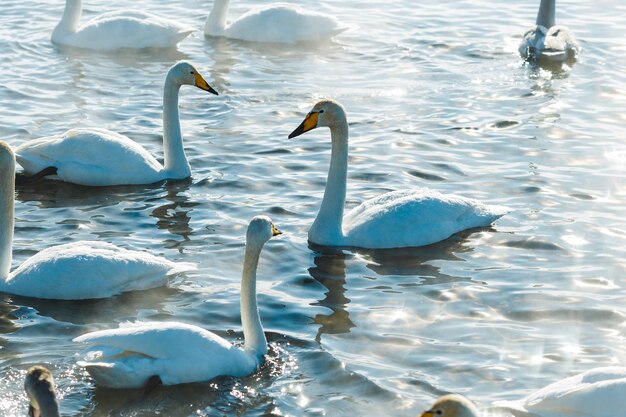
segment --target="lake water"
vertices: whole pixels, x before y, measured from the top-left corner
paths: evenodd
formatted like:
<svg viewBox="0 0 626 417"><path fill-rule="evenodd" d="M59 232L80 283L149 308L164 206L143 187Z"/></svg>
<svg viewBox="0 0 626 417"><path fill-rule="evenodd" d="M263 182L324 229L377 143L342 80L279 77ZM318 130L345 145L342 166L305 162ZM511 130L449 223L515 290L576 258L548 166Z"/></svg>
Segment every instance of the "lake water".
<svg viewBox="0 0 626 417"><path fill-rule="evenodd" d="M198 264L198 271L173 280L169 288L127 294L103 301L59 302L0 295L0 416L25 416L27 400L21 386L27 367L46 363L56 376L64 416L127 416L414 416L440 394L459 391L486 408L493 400L518 399L548 383L597 366L626 363L626 71L626 3L620 0L559 1L556 20L571 27L584 49L578 62L557 72L524 66L516 52L520 36L535 19L538 1L299 1L303 6L330 13L355 27L326 44L299 46L259 45L206 37L199 31L170 51L109 54L60 49L50 44L49 35L62 13L62 0L1 0L0 13L0 138L14 145L76 127L104 127L131 137L161 158L162 85L167 70L176 60L189 59L221 95L216 97L189 86L181 89L181 124L194 177L186 181L145 186L90 189L50 182L17 189L14 267L45 247L83 239L96 239ZM238 344L242 341L239 313L239 290L245 231L248 221L256 214L269 214L285 235L269 242L262 255L259 273L259 309L271 346L267 365L251 377L159 388L146 396L140 391L114 391L96 388L87 373L75 364L82 347L70 341L79 334L136 320L182 321L202 326ZM323 128L293 140L286 138L319 98L339 99L347 109L352 134L347 207L383 192L424 186L514 208L490 229L466 233L426 248L371 252L309 248L305 235L322 201L330 154L329 131ZM141 7L201 28L213 2L144 0ZM85 0L84 17L137 4L129 0ZM266 1L232 1L232 17Z"/></svg>

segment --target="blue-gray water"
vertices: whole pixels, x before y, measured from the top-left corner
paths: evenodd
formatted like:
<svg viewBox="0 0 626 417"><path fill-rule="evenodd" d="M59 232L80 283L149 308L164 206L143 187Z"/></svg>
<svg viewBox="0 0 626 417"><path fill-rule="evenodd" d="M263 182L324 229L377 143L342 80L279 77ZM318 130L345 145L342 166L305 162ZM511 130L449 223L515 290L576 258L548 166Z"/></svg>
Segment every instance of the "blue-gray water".
<svg viewBox="0 0 626 417"><path fill-rule="evenodd" d="M179 260L197 262L199 269L164 288L93 302L56 302L0 295L0 415L17 417L27 413L22 379L29 365L45 363L53 370L59 386L63 415L275 416L414 416L439 394L450 391L464 393L484 407L494 400L516 399L555 380L599 365L626 364L625 326L626 310L626 174L626 39L626 5L622 0L558 1L557 21L569 25L581 42L583 54L573 67L554 72L524 66L516 53L519 37L535 18L538 1L300 1L303 6L330 13L355 28L320 46L265 46L204 37L200 30L171 51L105 54L52 47L48 37L62 13L63 0L1 0L0 13L0 138L13 145L75 127L104 127L127 135L161 158L161 101L164 76L175 60L188 59L220 93L219 98L187 86L181 90L181 122L194 177L190 181L129 188L88 189L52 183L17 189L14 267L44 247L82 239L97 239ZM131 320L178 320L201 326L240 343L239 288L245 228L251 216L268 213L285 235L266 244L259 271L259 302L262 319L272 347L267 366L251 377L158 389L147 397L136 391L120 392L99 389L76 363L79 347L70 340L80 334ZM351 128L348 207L386 191L425 186L514 208L490 230L466 233L429 248L379 252L317 251L307 246L306 233L317 212L325 184L330 152L329 132L323 128L291 141L286 138L318 98L333 97L346 106ZM141 7L201 28L213 2L209 0L144 0ZM134 6L131 0L84 0L84 19L102 12ZM231 16L238 15L259 2L232 0Z"/></svg>

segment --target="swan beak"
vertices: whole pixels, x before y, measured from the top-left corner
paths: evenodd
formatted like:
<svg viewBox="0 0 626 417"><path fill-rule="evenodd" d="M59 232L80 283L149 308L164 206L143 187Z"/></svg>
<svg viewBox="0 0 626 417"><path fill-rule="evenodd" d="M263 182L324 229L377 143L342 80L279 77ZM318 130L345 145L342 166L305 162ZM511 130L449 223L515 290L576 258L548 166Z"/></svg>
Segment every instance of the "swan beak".
<svg viewBox="0 0 626 417"><path fill-rule="evenodd" d="M216 95L219 95L217 91L212 88L200 74L196 71L194 72L195 82L195 86L201 89L209 92Z"/></svg>
<svg viewBox="0 0 626 417"><path fill-rule="evenodd" d="M280 234L284 233L279 230L272 224L272 236L273 236L282 235Z"/></svg>
<svg viewBox="0 0 626 417"><path fill-rule="evenodd" d="M421 416L418 417L432 417L436 414L431 410L427 411L426 411L419 415Z"/></svg>
<svg viewBox="0 0 626 417"><path fill-rule="evenodd" d="M305 118L303 122L288 136L289 140L306 132L316 128L318 123L318 118L319 112L310 112Z"/></svg>

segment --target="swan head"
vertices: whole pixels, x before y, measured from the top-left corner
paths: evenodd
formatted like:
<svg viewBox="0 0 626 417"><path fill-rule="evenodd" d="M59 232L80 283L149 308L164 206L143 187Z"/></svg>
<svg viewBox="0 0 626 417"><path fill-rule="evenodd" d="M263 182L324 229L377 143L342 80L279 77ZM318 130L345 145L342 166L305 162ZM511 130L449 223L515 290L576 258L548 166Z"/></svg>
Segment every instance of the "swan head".
<svg viewBox="0 0 626 417"><path fill-rule="evenodd" d="M290 139L298 136L306 132L314 129L318 127L327 127L331 128L345 124L347 119L344 107L338 102L331 100L323 100L318 102L308 114L303 121L288 137Z"/></svg>
<svg viewBox="0 0 626 417"><path fill-rule="evenodd" d="M59 417L59 405L56 396L56 391L52 374L47 368L40 366L33 366L28 370L24 386L30 402L29 409L29 415L36 417Z"/></svg>
<svg viewBox="0 0 626 417"><path fill-rule="evenodd" d="M11 148L6 142L0 141L0 171L4 176L5 171L10 174L14 176L15 168L15 154Z"/></svg>
<svg viewBox="0 0 626 417"><path fill-rule="evenodd" d="M246 239L247 244L250 245L263 246L271 237L283 234L274 225L269 217L265 216L255 216L250 222L247 230Z"/></svg>
<svg viewBox="0 0 626 417"><path fill-rule="evenodd" d="M172 81L179 85L192 85L216 95L219 95L217 91L212 88L206 81L201 74L197 71L193 65L185 61L180 61L170 68L166 80Z"/></svg>
<svg viewBox="0 0 626 417"><path fill-rule="evenodd" d="M419 417L479 417L479 412L472 402L463 396L456 394L450 394L441 397L434 403L430 409L422 413Z"/></svg>

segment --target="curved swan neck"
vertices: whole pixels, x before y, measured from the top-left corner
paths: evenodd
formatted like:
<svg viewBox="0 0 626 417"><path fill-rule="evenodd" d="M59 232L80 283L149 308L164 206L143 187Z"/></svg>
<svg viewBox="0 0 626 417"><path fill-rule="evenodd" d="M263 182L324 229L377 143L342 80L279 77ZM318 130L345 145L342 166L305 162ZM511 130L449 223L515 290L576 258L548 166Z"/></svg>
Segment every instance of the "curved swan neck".
<svg viewBox="0 0 626 417"><path fill-rule="evenodd" d="M214 4L210 14L205 24L205 33L210 34L218 34L226 28L230 0L214 0Z"/></svg>
<svg viewBox="0 0 626 417"><path fill-rule="evenodd" d="M241 316L243 330L245 342L245 350L253 353L259 357L267 353L267 341L264 334L258 310L256 291L256 272L262 245L247 244L245 252L241 288L241 298L240 302Z"/></svg>
<svg viewBox="0 0 626 417"><path fill-rule="evenodd" d="M548 28L550 28L555 25L555 0L541 0L541 1L536 21L536 24Z"/></svg>
<svg viewBox="0 0 626 417"><path fill-rule="evenodd" d="M14 180L15 176L15 160L13 156L12 162L10 159L0 161L0 277L3 281L8 278L10 270L12 258L12 245L14 230L14 202L15 184Z"/></svg>
<svg viewBox="0 0 626 417"><path fill-rule="evenodd" d="M82 13L82 0L66 0L66 2L63 16L61 20L55 28L52 35L53 39L56 37L73 33L77 31Z"/></svg>
<svg viewBox="0 0 626 417"><path fill-rule="evenodd" d="M164 157L164 167L171 179L181 179L188 178L191 174L191 170L184 151L182 134L179 119L178 100L180 85L170 78L170 74L167 75L164 87L163 108L163 135Z"/></svg>
<svg viewBox="0 0 626 417"><path fill-rule="evenodd" d="M344 120L339 123L331 127L332 146L330 166L328 174L326 187L320 209L316 218L309 232L309 240L315 243L323 245L327 244L331 245L335 245L343 238L342 225L343 214L346 195L347 168L348 166L348 142L349 132L347 120Z"/></svg>

